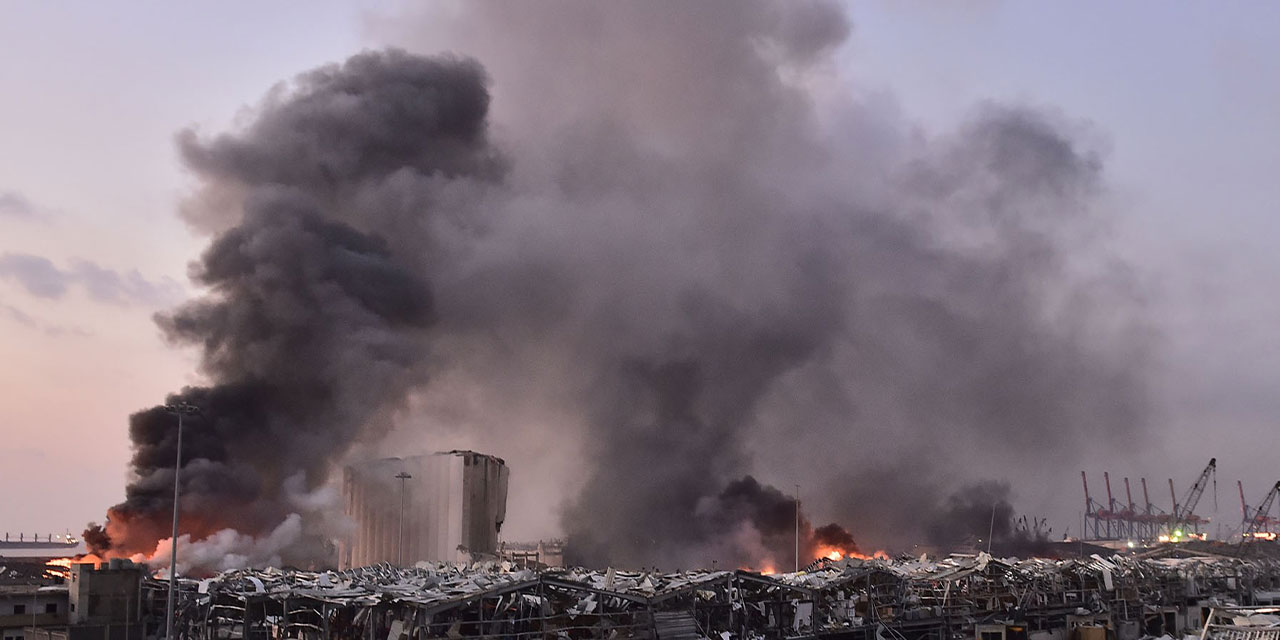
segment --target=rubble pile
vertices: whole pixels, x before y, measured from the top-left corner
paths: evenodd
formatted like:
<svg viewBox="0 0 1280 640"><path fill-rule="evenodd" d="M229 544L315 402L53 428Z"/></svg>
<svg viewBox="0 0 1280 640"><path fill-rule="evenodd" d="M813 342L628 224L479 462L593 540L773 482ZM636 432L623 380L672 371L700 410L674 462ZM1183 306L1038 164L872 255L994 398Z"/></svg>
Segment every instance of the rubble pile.
<svg viewBox="0 0 1280 640"><path fill-rule="evenodd" d="M658 572L564 568L534 570L494 561L461 565L420 563L411 569L380 565L342 571L320 572L280 569L230 571L204 580L180 579L178 622L186 637L207 639L259 637L370 640L477 637L614 638L744 638L784 638L806 636L913 639L955 637L986 625L1017 625L1031 635L1065 639L1068 629L1086 624L1113 629L1118 640L1197 629L1209 607L1227 605L1271 604L1280 593L1280 564L1274 560L1203 556L1189 558L1120 556L1063 560L994 558L982 553L931 560L927 558L824 560L795 573L764 575L749 570ZM153 610L163 615L166 583L156 580L146 584Z"/></svg>

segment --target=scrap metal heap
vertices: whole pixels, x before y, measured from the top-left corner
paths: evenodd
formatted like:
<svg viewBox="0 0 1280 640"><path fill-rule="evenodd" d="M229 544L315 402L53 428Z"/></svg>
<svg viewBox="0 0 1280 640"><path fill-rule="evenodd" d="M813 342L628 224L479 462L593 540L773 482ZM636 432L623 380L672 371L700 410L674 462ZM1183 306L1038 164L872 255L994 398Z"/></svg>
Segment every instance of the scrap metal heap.
<svg viewBox="0 0 1280 640"><path fill-rule="evenodd" d="M183 638L216 639L280 638L372 640L412 640L460 637L578 639L655 638L665 640L821 637L865 640L973 637L975 627L990 624L1020 624L1029 632L1063 630L1078 624L1106 624L1121 638L1177 632L1200 625L1201 608L1229 604L1255 604L1280 594L1280 563L1270 559L1099 557L1067 560L997 559L982 553L933 561L923 559L820 561L794 574L764 575L746 570L663 573L569 569L522 569L504 561L462 565L421 563L413 569L382 565L323 572L274 569L229 571L205 580L182 579L177 622ZM152 614L162 614L166 583L155 579L144 586Z"/></svg>

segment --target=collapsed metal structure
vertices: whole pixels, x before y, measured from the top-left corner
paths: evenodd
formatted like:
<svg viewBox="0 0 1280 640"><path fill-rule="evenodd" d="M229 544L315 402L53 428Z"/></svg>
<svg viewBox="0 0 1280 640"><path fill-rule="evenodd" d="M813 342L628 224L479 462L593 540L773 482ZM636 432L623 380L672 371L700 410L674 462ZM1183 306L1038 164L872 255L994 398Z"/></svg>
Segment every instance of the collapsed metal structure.
<svg viewBox="0 0 1280 640"><path fill-rule="evenodd" d="M510 563L488 562L468 565L424 564L407 569L384 565L325 572L274 569L229 571L203 581L181 580L177 626L181 637L196 640L295 638L310 640L418 640L429 638L657 639L662 640L822 637L855 640L946 640L961 637L997 638L982 629L1018 629L1008 637L1064 638L1075 625L1106 626L1121 640L1198 628L1213 606L1272 603L1280 598L1280 563L1267 559L1094 557L1068 560L996 559L980 553L934 561L923 559L822 561L794 574L764 575L749 571L691 571L666 574L576 569L519 569ZM163 618L166 583L151 580L144 587L152 621Z"/></svg>

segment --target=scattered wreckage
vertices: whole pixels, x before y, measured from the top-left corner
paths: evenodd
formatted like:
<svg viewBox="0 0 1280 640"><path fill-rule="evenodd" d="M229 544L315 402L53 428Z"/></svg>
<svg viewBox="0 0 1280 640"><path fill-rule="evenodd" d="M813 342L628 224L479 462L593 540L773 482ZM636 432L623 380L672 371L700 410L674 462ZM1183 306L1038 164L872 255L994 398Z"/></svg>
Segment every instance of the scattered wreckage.
<svg viewBox="0 0 1280 640"><path fill-rule="evenodd" d="M543 638L557 640L647 638L657 640L736 640L811 637L857 640L949 640L962 637L983 640L1065 640L1074 628L1082 640L1095 637L1121 640L1198 630L1211 611L1229 605L1271 604L1280 594L1280 562L1213 557L1183 558L1091 557L1071 560L1001 559L979 554L936 559L823 560L795 573L767 575L745 570L662 573L571 568L531 569L494 561L461 565L420 563L411 569L382 565L340 571L234 570L203 580L181 579L177 623L184 637L201 640L291 638L318 640L419 640L427 638ZM163 614L167 582L150 579L144 586L152 612ZM1079 630L1102 629L1100 637Z"/></svg>

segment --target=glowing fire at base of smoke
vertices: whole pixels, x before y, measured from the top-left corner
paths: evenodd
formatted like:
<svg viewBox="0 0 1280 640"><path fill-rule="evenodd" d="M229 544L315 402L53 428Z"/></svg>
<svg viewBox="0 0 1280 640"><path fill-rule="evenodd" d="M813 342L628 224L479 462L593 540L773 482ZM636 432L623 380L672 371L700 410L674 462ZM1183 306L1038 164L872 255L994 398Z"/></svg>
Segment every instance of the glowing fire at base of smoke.
<svg viewBox="0 0 1280 640"><path fill-rule="evenodd" d="M824 546L819 546L816 552L815 560L826 559L834 561L838 561L846 559L860 559L864 560L873 559L889 559L888 554L883 550L877 550L872 554L868 555L855 550L836 547Z"/></svg>

